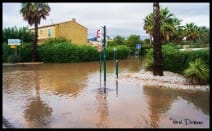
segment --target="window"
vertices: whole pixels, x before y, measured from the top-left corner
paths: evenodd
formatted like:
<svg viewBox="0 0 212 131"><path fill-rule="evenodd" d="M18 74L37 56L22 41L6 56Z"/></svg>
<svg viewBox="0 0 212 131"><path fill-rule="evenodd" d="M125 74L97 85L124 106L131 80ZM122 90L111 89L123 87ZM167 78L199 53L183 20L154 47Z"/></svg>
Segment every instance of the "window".
<svg viewBox="0 0 212 131"><path fill-rule="evenodd" d="M48 29L48 37L51 37L52 34L51 29Z"/></svg>
<svg viewBox="0 0 212 131"><path fill-rule="evenodd" d="M40 30L39 34L42 35L43 34L43 30Z"/></svg>

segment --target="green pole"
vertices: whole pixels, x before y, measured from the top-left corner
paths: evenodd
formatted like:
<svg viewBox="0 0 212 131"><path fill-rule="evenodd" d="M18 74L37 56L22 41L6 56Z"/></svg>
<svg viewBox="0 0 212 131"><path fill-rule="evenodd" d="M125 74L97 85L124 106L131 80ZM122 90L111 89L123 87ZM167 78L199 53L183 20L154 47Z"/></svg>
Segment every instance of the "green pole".
<svg viewBox="0 0 212 131"><path fill-rule="evenodd" d="M16 46L16 64L18 61L18 46Z"/></svg>
<svg viewBox="0 0 212 131"><path fill-rule="evenodd" d="M103 38L105 39L103 39L104 53L104 82L106 82L106 26L103 27L104 33L104 37Z"/></svg>
<svg viewBox="0 0 212 131"><path fill-rule="evenodd" d="M141 49L138 49L138 58L139 56L139 50Z"/></svg>
<svg viewBox="0 0 212 131"><path fill-rule="evenodd" d="M101 52L99 53L100 59L100 76L101 74Z"/></svg>
<svg viewBox="0 0 212 131"><path fill-rule="evenodd" d="M139 58L140 60L139 51L140 49L138 49L138 66L139 64Z"/></svg>
<svg viewBox="0 0 212 131"><path fill-rule="evenodd" d="M118 60L116 60L116 75L118 79Z"/></svg>
<svg viewBox="0 0 212 131"><path fill-rule="evenodd" d="M114 46L114 71L115 73L116 64L115 66L116 56L116 48Z"/></svg>

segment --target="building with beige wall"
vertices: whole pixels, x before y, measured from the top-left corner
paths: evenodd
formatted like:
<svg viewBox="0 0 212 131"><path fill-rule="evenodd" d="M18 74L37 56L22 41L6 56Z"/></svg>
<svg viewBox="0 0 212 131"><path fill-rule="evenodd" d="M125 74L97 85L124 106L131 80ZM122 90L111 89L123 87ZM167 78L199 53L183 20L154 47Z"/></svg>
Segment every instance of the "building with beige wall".
<svg viewBox="0 0 212 131"><path fill-rule="evenodd" d="M77 20L73 18L71 21L68 21L55 24L39 27L38 32L38 44L40 44L46 40L50 38L64 37L65 38L69 40L71 40L72 43L77 44L88 44L88 29L75 21ZM33 28L32 30L34 30Z"/></svg>

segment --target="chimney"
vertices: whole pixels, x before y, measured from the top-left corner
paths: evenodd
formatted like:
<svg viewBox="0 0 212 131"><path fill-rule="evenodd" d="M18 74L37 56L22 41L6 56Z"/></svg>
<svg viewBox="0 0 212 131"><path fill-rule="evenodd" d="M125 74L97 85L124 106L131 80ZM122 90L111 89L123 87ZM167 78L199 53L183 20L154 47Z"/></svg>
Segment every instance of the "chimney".
<svg viewBox="0 0 212 131"><path fill-rule="evenodd" d="M73 20L71 21L76 22L76 19L74 18L71 19Z"/></svg>

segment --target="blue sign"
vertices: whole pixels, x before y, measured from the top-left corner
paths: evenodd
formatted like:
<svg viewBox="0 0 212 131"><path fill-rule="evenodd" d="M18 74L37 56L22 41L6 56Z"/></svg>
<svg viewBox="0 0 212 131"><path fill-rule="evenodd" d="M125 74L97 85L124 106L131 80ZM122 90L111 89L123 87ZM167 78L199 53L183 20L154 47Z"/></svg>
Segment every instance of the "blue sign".
<svg viewBox="0 0 212 131"><path fill-rule="evenodd" d="M136 44L136 49L141 49L141 44Z"/></svg>
<svg viewBox="0 0 212 131"><path fill-rule="evenodd" d="M21 44L21 40L19 39L8 39L8 45L20 45Z"/></svg>

